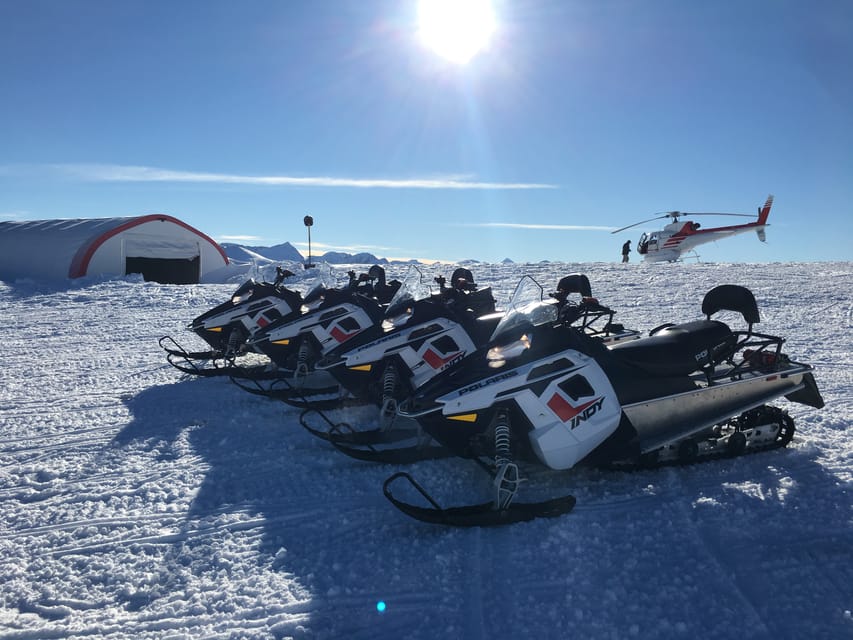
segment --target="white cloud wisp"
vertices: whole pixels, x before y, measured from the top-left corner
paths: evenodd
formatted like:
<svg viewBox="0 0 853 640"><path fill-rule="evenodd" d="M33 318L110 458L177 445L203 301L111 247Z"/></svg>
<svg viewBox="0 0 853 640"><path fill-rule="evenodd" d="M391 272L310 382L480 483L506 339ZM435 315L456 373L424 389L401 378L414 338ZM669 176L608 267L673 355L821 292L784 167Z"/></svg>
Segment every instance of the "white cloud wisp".
<svg viewBox="0 0 853 640"><path fill-rule="evenodd" d="M174 170L152 167L124 165L80 164L55 164L48 167L66 176L86 181L109 182L161 182L184 183L239 184L245 185L340 188L437 189L523 190L530 189L556 189L556 185L536 183L481 182L470 180L463 176L426 177L401 179L379 178L359 178L320 176L254 176Z"/></svg>

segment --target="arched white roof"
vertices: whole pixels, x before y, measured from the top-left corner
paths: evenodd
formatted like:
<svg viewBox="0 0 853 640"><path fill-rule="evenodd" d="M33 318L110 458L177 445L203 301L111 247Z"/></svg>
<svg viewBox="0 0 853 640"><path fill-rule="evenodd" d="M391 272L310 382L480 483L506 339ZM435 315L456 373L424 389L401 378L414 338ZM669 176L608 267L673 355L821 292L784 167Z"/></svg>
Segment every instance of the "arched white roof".
<svg viewBox="0 0 853 640"><path fill-rule="evenodd" d="M182 261L197 261L198 271L197 282L207 273L228 265L228 259L224 251L217 243L200 231L173 217L162 213L135 217L0 222L0 279L11 280L22 278L50 279L75 278L90 275L125 275L132 260L153 263L158 261L168 269L170 264L177 265Z"/></svg>

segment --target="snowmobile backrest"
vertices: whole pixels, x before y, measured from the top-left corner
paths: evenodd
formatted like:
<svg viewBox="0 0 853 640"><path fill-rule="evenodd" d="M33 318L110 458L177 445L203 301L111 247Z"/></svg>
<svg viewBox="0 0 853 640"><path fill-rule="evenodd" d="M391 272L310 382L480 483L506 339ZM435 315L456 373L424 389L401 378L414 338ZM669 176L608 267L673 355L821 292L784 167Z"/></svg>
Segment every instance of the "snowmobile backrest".
<svg viewBox="0 0 853 640"><path fill-rule="evenodd" d="M460 267L454 270L451 277L451 287L453 288L472 291L476 289L476 286L472 272L465 268Z"/></svg>
<svg viewBox="0 0 853 640"><path fill-rule="evenodd" d="M578 293L584 298L592 298L591 287L588 277L584 274L571 274L562 278L557 285L557 293L561 295L563 300L568 295L572 293Z"/></svg>
<svg viewBox="0 0 853 640"><path fill-rule="evenodd" d="M373 279L379 281L376 283L381 286L385 286L386 282L386 276L384 268L379 265L374 265L369 268L367 275L369 279Z"/></svg>
<svg viewBox="0 0 853 640"><path fill-rule="evenodd" d="M720 285L709 291L702 302L702 311L708 319L714 314L722 310L728 310L741 313L751 330L753 324L760 322L759 312L755 298L751 291L742 286L734 285Z"/></svg>

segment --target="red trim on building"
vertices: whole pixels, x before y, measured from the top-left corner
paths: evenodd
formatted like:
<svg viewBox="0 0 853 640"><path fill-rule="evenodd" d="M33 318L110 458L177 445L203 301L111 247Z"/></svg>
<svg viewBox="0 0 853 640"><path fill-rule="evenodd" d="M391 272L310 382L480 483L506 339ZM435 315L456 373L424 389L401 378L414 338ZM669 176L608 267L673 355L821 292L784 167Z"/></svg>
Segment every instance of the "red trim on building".
<svg viewBox="0 0 853 640"><path fill-rule="evenodd" d="M99 247L111 238L131 228L153 221L166 221L171 222L193 233L214 246L219 252L227 265L230 261L221 246L205 234L191 226L171 216L163 214L151 214L134 218L102 234L78 250L69 268L69 278L78 278L86 275L90 261Z"/></svg>

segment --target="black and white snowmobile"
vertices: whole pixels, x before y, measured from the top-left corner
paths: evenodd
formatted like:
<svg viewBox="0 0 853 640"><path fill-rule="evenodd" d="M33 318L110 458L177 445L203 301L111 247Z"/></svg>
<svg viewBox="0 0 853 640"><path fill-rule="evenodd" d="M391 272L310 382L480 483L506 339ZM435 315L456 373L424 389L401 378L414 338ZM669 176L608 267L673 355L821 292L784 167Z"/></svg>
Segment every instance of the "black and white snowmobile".
<svg viewBox="0 0 853 640"><path fill-rule="evenodd" d="M266 355L277 368L277 376L269 385L253 388L236 382L246 390L276 398L301 406L307 405L311 399L325 399L333 402L340 397L341 389L335 378L325 371L315 369L316 362L335 348L344 344L355 345L371 340L380 334L385 308L401 284L397 281L386 282L384 268L374 264L367 273L355 278L355 272L349 272L350 280L347 286L339 289L331 287L326 283L318 283L305 295L301 309L302 314L296 318L285 317L255 332L248 340L249 347Z"/></svg>
<svg viewBox="0 0 853 640"><path fill-rule="evenodd" d="M303 420L303 425L314 434L337 443L374 444L389 440L398 440L420 432L417 422L398 418L397 405L434 376L456 364L487 341L502 315L495 313L495 301L490 288L479 289L470 270L463 268L454 270L448 287L445 277L434 278L439 290L435 295L419 268L412 266L385 312L381 336L354 348L344 345L335 349L317 363L316 368L328 372L354 397L380 407L379 426L365 431L330 432L313 428ZM376 450L361 452L354 450L356 457L370 457Z"/></svg>
<svg viewBox="0 0 853 640"><path fill-rule="evenodd" d="M317 365L333 374L339 382L353 394L381 407L378 427L364 431L347 430L339 433L325 434L342 452L363 459L398 463L437 455L430 437L424 438L417 421L398 415L398 405L439 374L461 364L464 358L486 344L504 314L495 312L495 302L490 288L478 290L470 270L460 268L454 271L448 288L443 278L436 278L442 288L437 296L430 295L418 269L412 269L386 312L383 337L355 349L333 352ZM639 334L613 322L613 311L601 305L593 298L588 278L582 274L572 274L561 279L551 296L561 321L573 324L580 330L609 344L637 338ZM370 446L384 442L398 442L410 436L417 439L416 445L410 449L399 446L383 450ZM568 297L576 292L582 299L577 303ZM323 436L304 422L304 426L317 435ZM367 445L357 449L348 444Z"/></svg>
<svg viewBox="0 0 853 640"><path fill-rule="evenodd" d="M703 320L659 327L651 336L611 347L558 320L556 306L542 302L542 288L527 276L518 286L510 308L488 345L467 359L463 366L433 379L400 408L401 415L417 419L431 436L460 456L477 459L493 477L493 500L479 505L444 508L410 475L398 472L387 479L383 488L386 497L403 512L422 521L466 526L492 525L560 515L574 508L574 496L562 496L545 502L521 503L514 501L522 479L516 460L563 471L582 463L614 467L656 466L671 463L683 463L785 446L793 438L794 422L786 412L766 404L780 397L821 409L823 402L809 365L793 361L781 351L784 339L753 331L760 315L751 291L733 284L712 288L702 303ZM392 494L392 484L406 479L428 503L422 507ZM736 331L711 316L724 309L742 314L748 328Z"/></svg>
<svg viewBox="0 0 853 640"><path fill-rule="evenodd" d="M234 375L237 370L234 366L236 358L253 350L247 344L248 337L257 330L284 318L292 318L301 314L302 298L300 293L282 286L283 280L294 275L291 271L277 267L277 277L273 283L248 280L241 285L228 300L195 318L187 327L207 343L212 348L204 351L188 351L170 336L161 337L159 344L166 351L168 362L183 372L201 376Z"/></svg>

